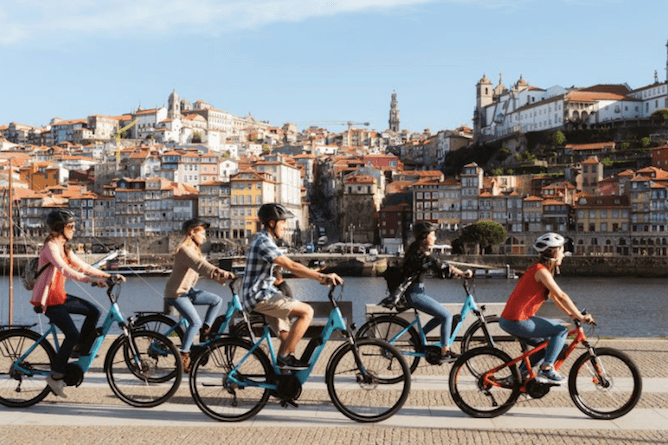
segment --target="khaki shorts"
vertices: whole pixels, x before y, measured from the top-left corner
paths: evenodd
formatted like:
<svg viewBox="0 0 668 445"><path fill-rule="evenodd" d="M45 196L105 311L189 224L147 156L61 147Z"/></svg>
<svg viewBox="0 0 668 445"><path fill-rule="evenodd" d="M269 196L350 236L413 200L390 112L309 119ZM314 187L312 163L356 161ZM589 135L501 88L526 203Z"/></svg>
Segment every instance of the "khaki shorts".
<svg viewBox="0 0 668 445"><path fill-rule="evenodd" d="M293 298L287 297L281 292L278 292L271 297L258 303L253 310L266 316L269 324L276 332L289 331L292 324L288 316L295 306L299 301Z"/></svg>

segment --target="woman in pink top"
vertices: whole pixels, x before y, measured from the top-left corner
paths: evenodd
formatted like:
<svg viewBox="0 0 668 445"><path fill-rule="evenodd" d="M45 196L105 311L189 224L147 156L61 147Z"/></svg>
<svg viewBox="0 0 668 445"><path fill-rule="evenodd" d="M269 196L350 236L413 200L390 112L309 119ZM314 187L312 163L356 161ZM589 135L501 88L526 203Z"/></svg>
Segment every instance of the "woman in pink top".
<svg viewBox="0 0 668 445"><path fill-rule="evenodd" d="M67 294L65 290L65 280L69 278L86 283L96 283L101 286L106 286L105 279L111 275L87 264L72 252L68 242L72 240L75 227L75 216L68 210L54 210L47 215L47 222L50 232L39 255L38 271L44 266L49 265L39 276L36 281L31 301L37 312L42 312L62 331L65 336L53 365L52 373L46 380L55 395L65 398L64 388L66 384L63 380L68 359L75 348L82 354L87 353L96 336L95 330L100 311L95 305L83 299ZM86 317L80 334L73 322L70 314L80 314Z"/></svg>
<svg viewBox="0 0 668 445"><path fill-rule="evenodd" d="M540 259L525 272L510 297L500 317L499 324L505 331L515 336L525 339L527 343L535 345L549 339L549 343L544 351L543 362L536 378L538 382L559 385L565 378L554 370L553 366L565 343L568 329L558 321L535 316L543 302L551 298L557 306L572 319L576 319L589 323L595 323L591 314L582 315L570 298L555 282L554 275L563 261L565 240L561 235L554 233L546 233L536 240L534 248L540 255ZM538 360L541 354L537 353L531 357Z"/></svg>

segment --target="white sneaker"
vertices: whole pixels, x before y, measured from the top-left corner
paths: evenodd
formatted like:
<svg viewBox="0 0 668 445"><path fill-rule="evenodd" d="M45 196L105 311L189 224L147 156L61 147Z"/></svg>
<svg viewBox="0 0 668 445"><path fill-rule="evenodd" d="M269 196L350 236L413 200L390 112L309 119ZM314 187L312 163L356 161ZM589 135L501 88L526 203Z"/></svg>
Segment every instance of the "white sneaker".
<svg viewBox="0 0 668 445"><path fill-rule="evenodd" d="M56 380L51 376L46 377L46 381L50 388L53 393L57 396L63 398L68 398L64 391L65 384L64 380Z"/></svg>

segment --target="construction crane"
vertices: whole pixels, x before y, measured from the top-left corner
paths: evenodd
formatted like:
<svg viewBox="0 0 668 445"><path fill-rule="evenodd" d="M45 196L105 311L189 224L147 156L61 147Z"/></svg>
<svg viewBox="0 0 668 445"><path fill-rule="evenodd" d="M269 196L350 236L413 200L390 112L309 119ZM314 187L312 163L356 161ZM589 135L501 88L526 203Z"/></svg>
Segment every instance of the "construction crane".
<svg viewBox="0 0 668 445"><path fill-rule="evenodd" d="M137 124L138 120L135 120L130 123L117 131L115 135L116 147L115 157L116 163L116 171L118 171L120 167L120 142L121 138L125 133L127 131Z"/></svg>
<svg viewBox="0 0 668 445"><path fill-rule="evenodd" d="M354 125L359 125L368 126L371 124L368 122L364 122L342 121L311 121L309 122L300 122L303 124L310 124L333 125L347 125L348 129L347 130L347 139L346 137L347 146L352 146L351 135L351 131Z"/></svg>

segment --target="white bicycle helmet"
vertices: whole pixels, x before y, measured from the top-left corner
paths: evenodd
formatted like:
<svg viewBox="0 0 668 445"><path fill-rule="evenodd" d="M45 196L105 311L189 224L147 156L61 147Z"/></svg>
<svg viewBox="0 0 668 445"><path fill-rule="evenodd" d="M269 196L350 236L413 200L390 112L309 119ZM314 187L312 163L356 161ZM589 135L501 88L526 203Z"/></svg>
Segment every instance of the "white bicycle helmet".
<svg viewBox="0 0 668 445"><path fill-rule="evenodd" d="M561 235L551 232L549 232L544 234L537 238L535 242L533 247L538 253L542 253L549 248L563 246L566 242L565 238Z"/></svg>

